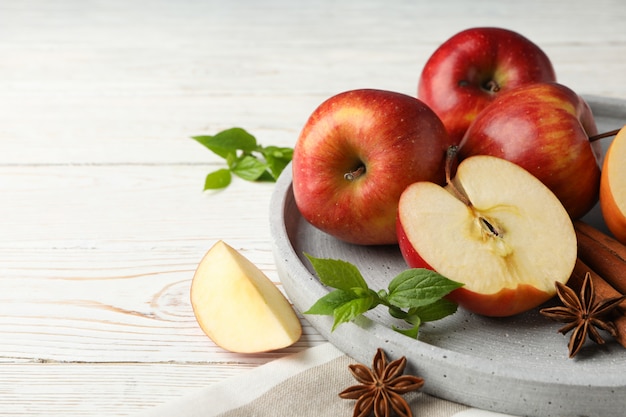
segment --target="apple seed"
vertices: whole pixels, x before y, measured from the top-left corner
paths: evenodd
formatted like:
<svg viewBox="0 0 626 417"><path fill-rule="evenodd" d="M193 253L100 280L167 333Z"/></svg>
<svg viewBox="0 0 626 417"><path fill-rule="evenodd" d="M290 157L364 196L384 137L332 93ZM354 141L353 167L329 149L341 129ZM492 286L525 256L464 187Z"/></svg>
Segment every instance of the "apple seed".
<svg viewBox="0 0 626 417"><path fill-rule="evenodd" d="M484 230L486 228L488 232L495 236L495 237L499 237L501 234L501 232L487 220L483 217L479 217L479 220Z"/></svg>

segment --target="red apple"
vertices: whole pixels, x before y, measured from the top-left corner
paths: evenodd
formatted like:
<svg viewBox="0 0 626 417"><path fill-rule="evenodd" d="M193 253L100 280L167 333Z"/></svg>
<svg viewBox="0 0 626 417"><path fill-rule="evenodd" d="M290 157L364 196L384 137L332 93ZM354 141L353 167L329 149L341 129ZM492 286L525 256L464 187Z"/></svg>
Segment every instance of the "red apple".
<svg viewBox="0 0 626 417"><path fill-rule="evenodd" d="M554 69L548 57L540 47L522 35L513 31L494 27L476 27L459 32L440 45L427 61L420 76L418 87L418 97L431 107L442 120L453 140L460 141L470 123L478 114L483 109L501 93L528 83L556 81Z"/></svg>
<svg viewBox="0 0 626 417"><path fill-rule="evenodd" d="M346 242L366 245L397 243L395 224L399 196L410 183L422 180L444 183L445 177L445 154L450 142L442 122L429 107L416 98L396 92L368 89L343 92L328 99L315 110L306 123L295 146L292 163L293 189L296 205L304 218L318 228Z"/></svg>
<svg viewBox="0 0 626 417"><path fill-rule="evenodd" d="M520 165L538 178L555 193L573 219L579 218L589 211L598 201L600 174L597 153L589 140L590 136L597 134L597 128L591 110L586 102L571 89L556 83L536 83L521 87L502 94L480 113L468 129L460 145L459 154L460 159L479 154L498 156Z"/></svg>
<svg viewBox="0 0 626 417"><path fill-rule="evenodd" d="M460 161L455 177L444 187L430 182L418 182L408 187L401 196L397 222L400 250L409 267L430 269L465 285L449 294L449 298L467 310L486 316L509 316L523 312L538 306L555 295L555 282L567 282L573 270L577 256L577 243L572 221L555 195L532 174L515 164L498 157L479 155Z"/></svg>

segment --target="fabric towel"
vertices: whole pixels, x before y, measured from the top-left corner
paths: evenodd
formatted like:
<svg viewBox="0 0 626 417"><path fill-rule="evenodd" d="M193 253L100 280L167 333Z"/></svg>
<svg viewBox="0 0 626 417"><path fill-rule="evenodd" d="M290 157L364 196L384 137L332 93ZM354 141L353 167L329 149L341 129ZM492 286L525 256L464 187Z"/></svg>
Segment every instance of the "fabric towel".
<svg viewBox="0 0 626 417"><path fill-rule="evenodd" d="M348 370L348 364L358 363L329 343L325 343L276 360L218 383L210 385L178 399L143 412L136 417L274 417L278 416L351 417L354 409L355 400L341 399L337 394L344 389L358 383ZM508 415L481 410L445 400L418 391L405 394L404 398L409 402L414 416L443 417L513 417ZM370 367L372 363L363 365Z"/></svg>

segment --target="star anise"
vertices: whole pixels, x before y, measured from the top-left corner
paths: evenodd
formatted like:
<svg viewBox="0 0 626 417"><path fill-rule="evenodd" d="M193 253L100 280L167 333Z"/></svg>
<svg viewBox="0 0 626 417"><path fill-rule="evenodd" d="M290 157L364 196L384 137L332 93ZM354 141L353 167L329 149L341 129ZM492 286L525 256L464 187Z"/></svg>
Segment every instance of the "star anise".
<svg viewBox="0 0 626 417"><path fill-rule="evenodd" d="M565 305L541 309L540 313L549 318L567 324L558 330L563 335L573 329L568 346L570 358L574 357L579 351L588 337L597 344L605 344L604 340L600 335L597 329L603 329L614 337L618 334L616 328L611 320L610 313L626 296L609 298L601 301L595 300L594 286L589 273L586 273L579 295L575 293L573 289L559 282L556 283L557 295Z"/></svg>
<svg viewBox="0 0 626 417"><path fill-rule="evenodd" d="M392 409L399 417L412 417L412 412L406 400L402 398L403 394L420 389L424 383L423 378L409 375L402 375L406 365L406 356L388 363L382 348L378 348L371 369L361 364L348 365L353 377L361 384L347 388L338 395L343 399L357 399L354 410L353 417L365 417L374 412L375 417L388 417L392 415Z"/></svg>

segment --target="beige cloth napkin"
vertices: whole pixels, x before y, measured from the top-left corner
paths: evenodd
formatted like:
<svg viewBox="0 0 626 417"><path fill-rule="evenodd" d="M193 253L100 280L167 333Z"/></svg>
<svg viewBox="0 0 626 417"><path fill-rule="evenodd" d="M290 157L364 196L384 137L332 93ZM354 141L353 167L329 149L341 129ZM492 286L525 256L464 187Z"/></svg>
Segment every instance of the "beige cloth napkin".
<svg viewBox="0 0 626 417"><path fill-rule="evenodd" d="M351 417L355 401L342 399L337 395L341 390L357 383L348 370L348 365L356 362L329 343L326 343L271 362L218 383L210 385L175 401L145 411L136 417L252 417L301 416L322 417ZM433 397L421 392L413 392L404 395L411 406L414 416L443 417L507 417L507 415L480 410L463 405Z"/></svg>

